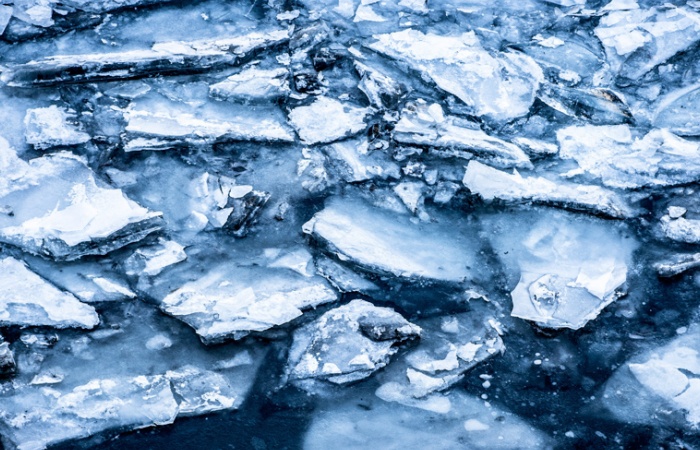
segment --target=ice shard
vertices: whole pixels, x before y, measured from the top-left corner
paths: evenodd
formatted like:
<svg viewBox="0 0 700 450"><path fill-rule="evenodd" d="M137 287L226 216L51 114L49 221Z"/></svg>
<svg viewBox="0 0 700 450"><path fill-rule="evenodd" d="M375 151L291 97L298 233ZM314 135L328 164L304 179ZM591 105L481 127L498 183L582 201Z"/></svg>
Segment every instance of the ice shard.
<svg viewBox="0 0 700 450"><path fill-rule="evenodd" d="M25 130L25 138L27 143L33 145L35 148L43 150L54 147L69 146L83 144L91 140L90 135L81 130L79 124L77 124L75 114L54 105L46 108L39 108L28 110L24 120Z"/></svg>
<svg viewBox="0 0 700 450"><path fill-rule="evenodd" d="M365 118L371 111L367 108L362 108L342 103L337 100L326 97L318 97L314 102L307 106L301 106L294 109L289 113L289 119L291 124L296 130L302 142L309 145L333 142L359 133L366 128Z"/></svg>
<svg viewBox="0 0 700 450"><path fill-rule="evenodd" d="M290 89L288 80L289 74L288 70L284 68L270 69L259 69L255 67L251 67L229 77L223 81L211 85L209 89L212 96L221 100L234 101L248 101L252 102L274 100L284 97L290 93Z"/></svg>

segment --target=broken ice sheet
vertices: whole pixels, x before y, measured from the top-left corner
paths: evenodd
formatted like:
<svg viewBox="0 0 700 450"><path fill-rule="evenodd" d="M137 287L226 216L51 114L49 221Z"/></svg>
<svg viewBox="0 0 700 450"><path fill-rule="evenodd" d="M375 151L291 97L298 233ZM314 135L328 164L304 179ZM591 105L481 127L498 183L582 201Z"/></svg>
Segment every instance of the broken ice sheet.
<svg viewBox="0 0 700 450"><path fill-rule="evenodd" d="M688 49L700 39L700 14L686 7L671 7L655 6L648 9L635 8L609 12L600 19L600 24L595 29L595 33L605 47L609 62L617 72L619 82L628 85L638 80L656 66L663 63L678 53Z"/></svg>
<svg viewBox="0 0 700 450"><path fill-rule="evenodd" d="M435 392L444 391L462 380L465 373L482 362L505 351L505 347L497 329L498 323L487 309L478 304L467 312L415 320L416 325L422 329L420 341L396 358L388 368L377 376L381 384L375 394L386 401L395 401L410 406L422 402L425 397Z"/></svg>
<svg viewBox="0 0 700 450"><path fill-rule="evenodd" d="M354 449L365 449L369 447L392 449L408 449L427 448L441 450L464 448L483 450L502 449L552 449L552 443L546 434L534 428L522 419L508 411L456 390L445 396L435 395L428 406L422 409L383 401L370 395L363 395L360 402L356 396L340 400L334 399L320 405L305 436L303 446L304 450L319 450L331 448Z"/></svg>
<svg viewBox="0 0 700 450"><path fill-rule="evenodd" d="M583 171L601 180L604 185L612 187L630 189L646 187L661 187L689 183L700 179L700 144L681 138L664 129L652 129L641 139L633 137L632 130L628 125L604 126L585 125L563 128L557 132L561 157L575 160Z"/></svg>
<svg viewBox="0 0 700 450"><path fill-rule="evenodd" d="M368 142L366 138L344 140L322 148L328 159L332 170L348 183L359 182L374 179L400 178L400 170L397 164L391 160L387 153L381 150L370 151Z"/></svg>
<svg viewBox="0 0 700 450"><path fill-rule="evenodd" d="M407 321L399 314L389 308L377 307L364 300L354 300L346 305L330 310L314 321L295 330L287 364L286 375L289 381L313 392L317 384L324 381L335 384L344 384L363 379L387 365L391 357L399 350L398 345L405 342L419 337L421 329Z"/></svg>
<svg viewBox="0 0 700 450"><path fill-rule="evenodd" d="M527 114L533 102L543 76L541 69L530 57L518 52L503 52L493 55L483 49L476 35L471 31L458 36L445 36L432 33L425 34L412 28L398 32L373 36L377 40L366 45L371 49L405 63L412 69L421 73L426 73L439 88L454 95L474 110L474 115L481 116L498 121L510 120Z"/></svg>
<svg viewBox="0 0 700 450"><path fill-rule="evenodd" d="M95 327L100 321L94 308L81 302L71 294L62 291L33 272L23 262L11 257L0 259L0 323L4 326L47 326L57 328L79 328L90 329Z"/></svg>
<svg viewBox="0 0 700 450"><path fill-rule="evenodd" d="M275 100L279 98L284 97L290 93L289 80L288 82L289 73L288 69L284 68L268 69L260 69L256 67L247 68L236 74L232 75L223 81L210 85L209 89L212 96L221 100L234 101L260 101Z"/></svg>
<svg viewBox="0 0 700 450"><path fill-rule="evenodd" d="M303 311L337 300L337 295L322 278L303 276L289 269L254 266L238 266L231 261L213 268L199 278L184 285L165 296L160 302L160 307L164 312L181 320L193 327L204 343L216 343L231 339L240 339L252 332L260 332L289 322L302 315Z"/></svg>
<svg viewBox="0 0 700 450"><path fill-rule="evenodd" d="M0 174L5 181L0 180L0 202L10 214L0 214L0 241L17 246L28 252L65 260L73 260L86 255L101 255L142 239L161 228L161 214L147 210L126 197L121 190L108 187L98 180L82 159L68 152L63 152L32 159L28 163L20 159L4 139L0 138Z"/></svg>
<svg viewBox="0 0 700 450"><path fill-rule="evenodd" d="M666 345L653 347L649 350L632 358L621 366L605 384L601 398L604 405L618 419L629 423L654 424L661 423L671 425L685 422L695 429L700 425L700 357L697 352L700 345L700 331L695 324L684 334L676 338Z"/></svg>
<svg viewBox="0 0 700 450"><path fill-rule="evenodd" d="M617 194L610 190L593 185L583 185L560 181L556 182L542 177L523 177L518 173L508 174L475 161L470 161L463 179L463 183L472 193L477 194L487 201L499 200L516 203L531 202L537 204L550 205L567 209L578 210L608 217L620 219L629 218L635 215L630 206Z"/></svg>
<svg viewBox="0 0 700 450"><path fill-rule="evenodd" d="M1 74L0 80L11 86L24 87L54 85L64 83L82 83L201 72L228 65L235 65L241 62L247 54L272 46L279 45L288 40L288 32L284 30L273 30L266 32L255 32L244 35L207 40L163 42L157 43L147 50L130 50L121 52L75 55L58 55L11 66Z"/></svg>
<svg viewBox="0 0 700 450"><path fill-rule="evenodd" d="M462 223L451 223L445 218L445 223L413 223L408 216L370 206L363 201L346 198L336 198L327 203L325 208L303 226L304 231L342 261L347 261L368 271L380 274L386 274L408 279L425 280L452 283L460 283L477 278L479 259L479 244L471 234L470 226Z"/></svg>
<svg viewBox="0 0 700 450"><path fill-rule="evenodd" d="M465 159L478 158L500 167L521 167L528 168L532 167L528 156L516 145L491 136L482 131L476 123L454 116L445 116L441 106L436 103L429 105L424 101L421 100L402 109L401 118L393 130L393 139L402 144L431 147L438 156L457 157Z"/></svg>
<svg viewBox="0 0 700 450"><path fill-rule="evenodd" d="M602 88L582 89L568 88L548 83L541 88L538 98L552 108L568 116L581 118L593 124L599 125L606 124L611 124L633 123L632 113L619 94L611 90Z"/></svg>
<svg viewBox="0 0 700 450"><path fill-rule="evenodd" d="M371 110L367 108L362 108L343 103L337 100L323 96L317 98L310 105L297 107L290 111L289 120L303 142L310 145L324 143L328 143L357 134L364 130L367 126L364 120Z"/></svg>
<svg viewBox="0 0 700 450"><path fill-rule="evenodd" d="M625 236L625 227L621 224L612 225L599 219L587 218L550 210L494 215L485 219L484 226L491 230L490 239L505 266L510 285L515 285L511 293L513 304L512 316L532 321L545 328L561 328L580 329L589 321L597 317L604 308L619 297L626 283L628 267L631 263L632 252L637 248L636 240Z"/></svg>
<svg viewBox="0 0 700 450"><path fill-rule="evenodd" d="M70 146L87 143L92 137L80 129L80 125L76 121L76 117L75 113L54 105L49 107L32 109L28 110L24 120L26 142L38 149L43 150L54 147L65 146Z"/></svg>

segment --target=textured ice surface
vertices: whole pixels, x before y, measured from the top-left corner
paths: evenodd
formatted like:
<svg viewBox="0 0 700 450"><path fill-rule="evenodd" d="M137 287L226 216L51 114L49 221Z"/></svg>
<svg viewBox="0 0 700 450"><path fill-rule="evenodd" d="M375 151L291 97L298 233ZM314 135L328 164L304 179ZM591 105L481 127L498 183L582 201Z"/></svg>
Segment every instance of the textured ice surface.
<svg viewBox="0 0 700 450"><path fill-rule="evenodd" d="M74 123L75 117L65 110L54 105L47 108L40 108L28 110L24 120L25 128L25 138L27 143L32 145L38 149L46 149L51 147L76 145L85 143L90 140L90 136L86 133L80 130Z"/></svg>
<svg viewBox="0 0 700 450"><path fill-rule="evenodd" d="M289 120L296 130L301 140L306 144L329 143L358 133L366 128L364 120L369 113L368 109L342 103L336 100L325 97L319 97L311 104L307 106L301 106L292 110L289 114Z"/></svg>

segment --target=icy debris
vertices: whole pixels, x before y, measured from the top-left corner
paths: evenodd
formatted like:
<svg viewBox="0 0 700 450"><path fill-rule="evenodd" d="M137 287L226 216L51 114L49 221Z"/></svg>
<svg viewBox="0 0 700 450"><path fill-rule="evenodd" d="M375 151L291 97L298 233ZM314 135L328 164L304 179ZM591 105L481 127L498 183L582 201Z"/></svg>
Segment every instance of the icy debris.
<svg viewBox="0 0 700 450"><path fill-rule="evenodd" d="M255 222L260 211L270 197L269 193L254 190L251 185L238 185L234 179L224 176L217 176L205 173L191 182L188 193L190 200L191 217L190 222L191 228L198 230L208 228L223 228L229 231L236 237L243 237L248 233L249 229Z"/></svg>
<svg viewBox="0 0 700 450"><path fill-rule="evenodd" d="M661 229L664 235L669 239L678 242L692 244L696 244L700 243L700 220L696 219L687 219L683 217L679 217L675 219L671 218L668 214L661 218L660 223Z"/></svg>
<svg viewBox="0 0 700 450"><path fill-rule="evenodd" d="M363 300L353 300L349 304L330 310L315 321L295 330L293 343L290 350L286 372L289 381L311 390L319 380L337 384L344 384L364 379L388 364L389 360L398 350L398 345L406 341L420 337L421 329L407 321L399 314L388 308L377 307Z"/></svg>
<svg viewBox="0 0 700 450"><path fill-rule="evenodd" d="M696 136L700 135L700 108L697 106L700 101L700 85L696 84L671 92L665 97L659 100L658 105L654 113L653 120L654 127L665 128L674 133L685 136Z"/></svg>
<svg viewBox="0 0 700 450"><path fill-rule="evenodd" d="M413 224L409 217L372 207L358 200L335 199L303 226L303 230L325 246L342 261L349 261L369 271L405 278L415 278L454 283L459 283L472 278L473 273L471 268L478 264L476 243L462 235L455 227L447 224L433 223Z"/></svg>
<svg viewBox="0 0 700 450"><path fill-rule="evenodd" d="M618 82L628 85L638 80L655 67L663 63L678 53L687 50L700 39L700 15L687 7L665 7L661 6L647 9L636 9L613 11L602 17L595 33L605 47L609 62L618 73Z"/></svg>
<svg viewBox="0 0 700 450"><path fill-rule="evenodd" d="M342 103L337 100L326 97L318 97L311 105L294 108L289 114L289 120L303 142L310 145L322 143L329 143L358 133L364 130L367 126L364 120L371 110L367 108L361 108Z"/></svg>
<svg viewBox="0 0 700 450"><path fill-rule="evenodd" d="M396 401L411 406L417 399L421 399L435 392L446 390L461 380L466 372L485 360L504 351L505 347L496 329L488 323L494 319L478 310L469 312L420 320L415 321L422 330L420 342L398 358L379 376L381 384L375 395L388 401Z"/></svg>
<svg viewBox="0 0 700 450"><path fill-rule="evenodd" d="M588 219L550 210L516 214L515 217L501 214L488 219L483 226L500 231L492 236L492 244L507 268L509 275L517 284L511 292L513 303L512 316L532 321L545 328L563 328L578 329L599 315L602 310L624 293L628 267L636 242L630 238L625 239L621 232L593 218ZM509 226L508 221L516 222Z"/></svg>
<svg viewBox="0 0 700 450"><path fill-rule="evenodd" d="M43 150L54 147L79 145L90 141L91 136L81 130L79 125L76 121L76 116L74 112L52 105L51 107L31 109L27 111L24 120L26 142L38 149Z"/></svg>
<svg viewBox="0 0 700 450"><path fill-rule="evenodd" d="M408 90L404 85L375 69L355 60L354 66L361 78L358 87L367 97L372 106L380 109L385 108L390 109L396 107L403 96L407 94Z"/></svg>
<svg viewBox="0 0 700 450"><path fill-rule="evenodd" d="M543 79L542 71L532 59L522 53L510 52L493 55L483 49L475 34L470 32L457 36L443 36L431 33L425 34L416 30L409 29L398 32L373 36L377 40L367 45L370 49L401 61L414 70L425 74L441 89L457 97L474 110L475 115L482 116L499 121L513 119L527 114L535 98L540 83Z"/></svg>
<svg viewBox="0 0 700 450"><path fill-rule="evenodd" d="M258 116L242 116L226 121L204 118L199 118L194 115L175 111L165 112L155 112L144 109L136 109L130 108L125 111L124 116L127 123L126 128L127 136L123 151L128 152L151 150L166 150L174 148L201 145L210 145L218 142L235 141L244 141L286 143L293 142L294 138L290 129L283 123L268 117L262 118Z"/></svg>
<svg viewBox="0 0 700 450"><path fill-rule="evenodd" d="M667 345L655 348L630 360L621 366L606 383L602 396L604 405L618 418L629 423L655 424L660 421L671 424L676 420L689 424L694 428L700 427L700 358L697 350L700 345L700 333L697 326L693 326Z"/></svg>
<svg viewBox="0 0 700 450"><path fill-rule="evenodd" d="M386 153L380 150L370 152L367 140L363 138L359 140L355 139L346 140L332 144L323 148L323 151L326 155L334 171L345 181L351 183L365 181L372 179L400 178L400 171L398 165L392 161Z"/></svg>
<svg viewBox="0 0 700 450"><path fill-rule="evenodd" d="M336 300L337 294L329 288L321 277L306 277L287 269L279 269L253 266L249 267L240 267L230 263L210 269L206 275L179 288L166 296L159 305L162 310L192 326L205 343L214 343L232 339L239 339L253 332L264 331L276 326L285 324L302 315L303 311Z"/></svg>
<svg viewBox="0 0 700 450"><path fill-rule="evenodd" d="M8 256L0 261L0 323L4 326L47 326L57 328L81 328L90 329L98 325L99 319L94 308L81 302L71 294L63 292L28 269L24 263Z"/></svg>
<svg viewBox="0 0 700 450"><path fill-rule="evenodd" d="M3 377L14 374L16 370L16 365L14 355L7 342L0 336L0 377Z"/></svg>
<svg viewBox="0 0 700 450"><path fill-rule="evenodd" d="M229 77L225 80L211 85L209 89L211 95L216 98L231 101L249 101L274 100L286 96L290 93L290 89L288 79L289 73L287 69L282 68L266 70L253 67L244 70L236 74Z"/></svg>
<svg viewBox="0 0 700 450"><path fill-rule="evenodd" d="M595 125L633 123L633 117L629 108L622 99L620 94L605 88L582 89L568 88L551 84L543 86L538 95L539 99L552 108L570 117L582 118Z"/></svg>
<svg viewBox="0 0 700 450"><path fill-rule="evenodd" d="M0 174L6 182L0 181L0 203L10 210L12 214L0 215L0 241L17 246L28 252L65 260L73 260L86 255L101 255L142 239L150 233L160 230L162 221L160 213L152 212L140 206L126 197L121 190L105 187L79 157L67 152L48 155L25 162L17 157L4 140L0 139Z"/></svg>
<svg viewBox="0 0 700 450"><path fill-rule="evenodd" d="M480 129L476 123L454 116L445 116L441 106L437 104L428 105L425 101L419 101L404 109L401 114L401 118L394 128L393 135L394 140L402 144L433 147L435 153L441 156L469 159L476 157L502 167L516 167L531 168L532 166L528 157L518 146L488 135Z"/></svg>
<svg viewBox="0 0 700 450"><path fill-rule="evenodd" d="M486 201L497 200L516 203L529 202L537 204L550 205L567 209L583 211L618 219L634 217L634 211L615 193L607 189L592 185L583 185L564 182L555 182L542 177L522 177L516 170L512 175L495 169L475 161L470 161L463 179L463 183L472 193L477 194Z"/></svg>
<svg viewBox="0 0 700 450"><path fill-rule="evenodd" d="M274 30L267 32L257 32L234 37L186 42L163 42L154 44L150 50L131 50L122 52L76 55L58 55L11 66L0 75L0 80L11 86L24 87L65 83L80 83L126 79L152 76L175 75L184 73L201 72L227 65L239 64L248 55L265 48L285 43L289 37L287 30Z"/></svg>
<svg viewBox="0 0 700 450"><path fill-rule="evenodd" d="M653 129L641 139L633 139L631 130L628 125L605 126L575 126L562 129L557 132L561 158L575 159L582 170L601 180L606 186L630 189L645 187L661 187L689 183L700 179L700 146L695 142L683 139L663 129Z"/></svg>
<svg viewBox="0 0 700 450"><path fill-rule="evenodd" d="M669 258L654 264L654 267L660 277L672 277L693 269L700 267L700 253L694 253L692 254L683 254L675 255Z"/></svg>
<svg viewBox="0 0 700 450"><path fill-rule="evenodd" d="M182 245L174 241L167 240L160 238L157 244L139 248L128 258L124 262L125 273L130 276L139 276L143 275L150 276L156 276L165 269L173 265L185 260L187 256Z"/></svg>
<svg viewBox="0 0 700 450"><path fill-rule="evenodd" d="M320 405L304 438L303 450L321 450L335 447L350 450L372 447L391 449L405 449L427 448L439 450L466 448L477 450L514 449L552 449L551 440L542 432L535 429L513 413L491 405L475 397L459 392L453 392L446 396L438 395L431 396L419 406L413 407L387 402L364 395L360 403L356 397L340 401L336 400Z"/></svg>

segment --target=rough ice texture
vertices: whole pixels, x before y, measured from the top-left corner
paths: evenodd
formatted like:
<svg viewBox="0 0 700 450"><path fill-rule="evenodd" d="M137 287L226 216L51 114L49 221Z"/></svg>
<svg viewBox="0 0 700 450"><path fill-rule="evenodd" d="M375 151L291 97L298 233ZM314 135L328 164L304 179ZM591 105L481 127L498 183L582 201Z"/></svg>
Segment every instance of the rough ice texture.
<svg viewBox="0 0 700 450"><path fill-rule="evenodd" d="M559 155L563 158L575 159L582 171L600 179L607 186L626 189L670 186L692 182L700 179L700 146L695 142L683 139L664 129L653 129L642 138L633 138L631 129L628 125L606 126L597 126L587 125L564 128L557 132L557 137L560 147Z"/></svg>
<svg viewBox="0 0 700 450"><path fill-rule="evenodd" d="M289 114L290 122L297 132L302 142L309 145L332 142L358 133L366 128L365 117L370 113L369 109L344 104L334 99L326 97L318 97L311 105L294 108Z"/></svg>
<svg viewBox="0 0 700 450"><path fill-rule="evenodd" d="M144 275L149 276L156 276L164 270L169 267L180 262L184 261L187 257L183 246L174 241L160 239L157 244L137 249L129 258L124 261L125 272L127 275L134 276Z"/></svg>
<svg viewBox="0 0 700 450"><path fill-rule="evenodd" d="M288 380L312 391L316 382L326 381L335 384L344 384L363 379L387 365L391 357L399 350L398 344L419 337L421 329L407 321L399 314L388 308L380 308L362 300L354 300L348 304L329 311L316 320L296 330L289 354L286 372Z"/></svg>
<svg viewBox="0 0 700 450"><path fill-rule="evenodd" d="M94 328L100 321L94 308L79 301L76 297L69 293L63 292L27 268L24 263L11 257L0 260L0 323L4 326L47 326L57 328L82 328L87 329Z"/></svg>
<svg viewBox="0 0 700 450"><path fill-rule="evenodd" d="M700 243L700 220L696 219L687 219L683 217L673 218L667 215L661 218L660 223L661 230L666 237L673 241L690 244L696 244Z"/></svg>
<svg viewBox="0 0 700 450"><path fill-rule="evenodd" d="M457 234L453 228L436 223L414 224L406 217L370 206L358 200L338 199L333 201L304 225L304 231L323 244L340 259L349 261L373 272L407 278L423 279L456 283L471 279L472 273L470 268L478 263L474 243Z"/></svg>
<svg viewBox="0 0 700 450"><path fill-rule="evenodd" d="M81 130L75 123L76 116L63 108L54 105L49 107L32 109L28 110L24 120L26 142L41 150L61 146L71 146L85 143L91 140L89 135Z"/></svg>
<svg viewBox="0 0 700 450"><path fill-rule="evenodd" d="M475 34L470 32L457 36L444 36L432 33L425 34L412 28L397 32L374 36L376 41L367 45L371 49L406 63L412 69L422 73L426 73L439 88L455 96L473 109L475 115L482 116L496 120L507 120L526 115L534 101L536 93L543 78L542 71L534 61L524 54L516 52L505 52L492 55L483 48Z"/></svg>
<svg viewBox="0 0 700 450"><path fill-rule="evenodd" d="M227 78L226 80L213 84L209 87L210 95L223 100L236 101L251 101L274 100L289 95L290 89L288 80L289 74L288 69L282 68L265 70L253 67L244 70Z"/></svg>
<svg viewBox="0 0 700 450"><path fill-rule="evenodd" d="M518 167L531 168L532 165L527 155L516 145L488 135L479 128L477 124L454 116L445 116L441 106L437 104L430 105L419 100L411 109L407 108L402 111L401 118L395 127L393 136L396 141L403 144L432 147L438 155L442 156L469 159L476 157L482 159L500 167Z"/></svg>
<svg viewBox="0 0 700 450"><path fill-rule="evenodd" d="M499 200L515 203L529 202L588 212L613 218L622 219L633 217L634 213L621 197L612 191L593 185L583 185L564 182L555 182L542 177L523 177L518 173L509 174L487 166L476 161L470 161L463 179L464 185L473 193L477 194L486 201Z"/></svg>
<svg viewBox="0 0 700 450"><path fill-rule="evenodd" d="M213 343L231 339L239 339L253 332L264 331L279 325L285 324L302 315L302 311L336 300L337 294L329 288L323 279L315 277L305 277L287 269L281 269L258 267L237 267L229 263L212 269L204 276L181 287L165 297L160 304L160 308L166 313L178 318L193 327L204 342Z"/></svg>
<svg viewBox="0 0 700 450"><path fill-rule="evenodd" d="M161 228L161 215L140 206L126 197L121 190L106 187L97 181L94 174L79 157L67 152L48 155L24 163L2 140L0 144L0 172L6 183L0 182L0 202L11 210L12 215L0 215L0 241L17 246L28 252L49 256L58 259L72 260L87 255L100 255L134 242Z"/></svg>

